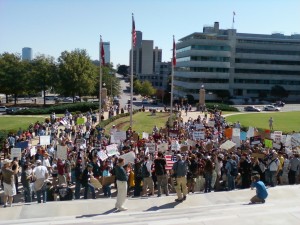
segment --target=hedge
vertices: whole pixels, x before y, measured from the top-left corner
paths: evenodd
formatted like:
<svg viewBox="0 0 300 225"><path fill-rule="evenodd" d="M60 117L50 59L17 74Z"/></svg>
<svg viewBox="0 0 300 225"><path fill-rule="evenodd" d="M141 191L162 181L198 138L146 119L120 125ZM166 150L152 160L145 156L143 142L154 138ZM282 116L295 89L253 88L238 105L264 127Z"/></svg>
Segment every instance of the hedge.
<svg viewBox="0 0 300 225"><path fill-rule="evenodd" d="M239 112L239 110L238 109L227 104L221 103L206 103L206 108L210 111L215 109L216 107L219 110L226 111ZM199 103L198 105L197 103L197 109L198 107Z"/></svg>
<svg viewBox="0 0 300 225"><path fill-rule="evenodd" d="M42 108L31 108L23 110L18 111L14 114L17 115L33 115L50 114L53 112L60 114L65 113L66 109L67 110L70 112L86 112L90 110L90 109L95 110L96 110L99 108L99 104L95 103L85 102L81 103L79 103L67 104L58 105Z"/></svg>

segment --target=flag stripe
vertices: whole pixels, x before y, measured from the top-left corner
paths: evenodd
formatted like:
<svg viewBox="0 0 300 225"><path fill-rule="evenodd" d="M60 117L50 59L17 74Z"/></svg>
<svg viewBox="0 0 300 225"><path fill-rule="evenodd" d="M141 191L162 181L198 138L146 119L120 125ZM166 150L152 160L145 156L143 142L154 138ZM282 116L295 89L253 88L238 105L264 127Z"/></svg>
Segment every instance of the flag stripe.
<svg viewBox="0 0 300 225"><path fill-rule="evenodd" d="M134 16L132 16L132 41L134 48L136 45L136 36L135 23Z"/></svg>
<svg viewBox="0 0 300 225"><path fill-rule="evenodd" d="M101 65L105 65L105 54L102 39L101 42Z"/></svg>
<svg viewBox="0 0 300 225"><path fill-rule="evenodd" d="M176 156L169 155L165 155L166 163L167 161L166 170L171 170L173 166L173 164L177 161Z"/></svg>
<svg viewBox="0 0 300 225"><path fill-rule="evenodd" d="M173 56L172 60L173 66L176 66L176 50L175 39L173 35Z"/></svg>

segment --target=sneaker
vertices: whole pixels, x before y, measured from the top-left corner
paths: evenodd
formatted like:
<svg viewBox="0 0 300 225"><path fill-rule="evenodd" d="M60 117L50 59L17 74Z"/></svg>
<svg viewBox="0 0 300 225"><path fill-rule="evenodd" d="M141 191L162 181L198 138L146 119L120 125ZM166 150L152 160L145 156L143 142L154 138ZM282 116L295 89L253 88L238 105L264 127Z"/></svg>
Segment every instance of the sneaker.
<svg viewBox="0 0 300 225"><path fill-rule="evenodd" d="M265 200L263 198L262 203L265 203Z"/></svg>
<svg viewBox="0 0 300 225"><path fill-rule="evenodd" d="M161 195L157 195L157 197L161 197Z"/></svg>
<svg viewBox="0 0 300 225"><path fill-rule="evenodd" d="M184 195L183 200L186 200L186 196L185 197Z"/></svg>
<svg viewBox="0 0 300 225"><path fill-rule="evenodd" d="M129 208L122 207L118 209L120 210L118 211L127 211L128 209Z"/></svg>
<svg viewBox="0 0 300 225"><path fill-rule="evenodd" d="M6 208L7 207L6 203L4 206L3 204L3 208Z"/></svg>
<svg viewBox="0 0 300 225"><path fill-rule="evenodd" d="M183 199L175 199L175 202L183 202Z"/></svg>

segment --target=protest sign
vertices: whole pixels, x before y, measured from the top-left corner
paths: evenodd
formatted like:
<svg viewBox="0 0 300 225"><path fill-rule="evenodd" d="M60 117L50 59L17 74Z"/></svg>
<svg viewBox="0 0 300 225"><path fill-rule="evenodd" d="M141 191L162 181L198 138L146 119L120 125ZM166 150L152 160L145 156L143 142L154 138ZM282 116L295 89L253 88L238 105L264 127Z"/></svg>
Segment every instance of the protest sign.
<svg viewBox="0 0 300 225"><path fill-rule="evenodd" d="M281 138L281 143L285 144L286 142L287 135L282 135Z"/></svg>
<svg viewBox="0 0 300 225"><path fill-rule="evenodd" d="M261 153L252 153L252 155L251 156L255 158L257 158L264 159L265 157L265 155Z"/></svg>
<svg viewBox="0 0 300 225"><path fill-rule="evenodd" d="M273 142L273 148L277 149L278 151L281 147L281 145L276 142Z"/></svg>
<svg viewBox="0 0 300 225"><path fill-rule="evenodd" d="M147 139L149 139L149 134L145 132L142 133L142 138Z"/></svg>
<svg viewBox="0 0 300 225"><path fill-rule="evenodd" d="M266 148L273 148L273 140L265 139L264 140L264 144Z"/></svg>
<svg viewBox="0 0 300 225"><path fill-rule="evenodd" d="M50 136L40 136L39 139L39 144L42 145L50 145Z"/></svg>
<svg viewBox="0 0 300 225"><path fill-rule="evenodd" d="M135 157L135 156L134 152L129 152L123 155L120 155L119 157L124 159L125 163L126 164L130 163L134 163Z"/></svg>
<svg viewBox="0 0 300 225"><path fill-rule="evenodd" d="M180 146L178 142L179 141L173 140L172 139L171 146L171 150L174 151L180 150Z"/></svg>
<svg viewBox="0 0 300 225"><path fill-rule="evenodd" d="M236 145L235 143L229 140L226 141L226 142L220 145L220 148L223 149L228 150L232 148Z"/></svg>
<svg viewBox="0 0 300 225"><path fill-rule="evenodd" d="M17 142L15 146L17 148L26 149L28 147L29 143L29 141L24 141L20 142Z"/></svg>
<svg viewBox="0 0 300 225"><path fill-rule="evenodd" d="M139 136L138 133L133 133L132 135L132 139L135 143L136 142L139 140Z"/></svg>
<svg viewBox="0 0 300 225"><path fill-rule="evenodd" d="M33 156L37 153L37 151L36 146L32 146L30 150L30 155Z"/></svg>
<svg viewBox="0 0 300 225"><path fill-rule="evenodd" d="M241 131L240 134L240 138L242 141L246 141L247 139L247 132Z"/></svg>
<svg viewBox="0 0 300 225"><path fill-rule="evenodd" d="M126 140L126 132L124 131L118 131L114 133L114 140L117 141L119 142L117 143L124 141L122 140Z"/></svg>
<svg viewBox="0 0 300 225"><path fill-rule="evenodd" d="M147 143L144 145L148 148L149 152L150 153L154 153L156 149L155 143Z"/></svg>
<svg viewBox="0 0 300 225"><path fill-rule="evenodd" d="M188 139L187 142L188 145L194 147L196 144L196 142L192 140Z"/></svg>
<svg viewBox="0 0 300 225"><path fill-rule="evenodd" d="M250 145L256 145L261 143L261 136L252 136L254 137L250 137Z"/></svg>
<svg viewBox="0 0 300 225"><path fill-rule="evenodd" d="M68 159L67 158L67 146L65 146L57 145L57 158L64 160Z"/></svg>
<svg viewBox="0 0 300 225"><path fill-rule="evenodd" d="M162 144L158 144L157 147L157 151L159 151L164 152L168 150L168 143L160 143Z"/></svg>
<svg viewBox="0 0 300 225"><path fill-rule="evenodd" d="M117 144L113 144L106 146L107 155L110 156L117 155L118 153L118 148Z"/></svg>
<svg viewBox="0 0 300 225"><path fill-rule="evenodd" d="M97 154L98 157L103 161L107 159L108 157L108 155L103 151L98 151Z"/></svg>
<svg viewBox="0 0 300 225"><path fill-rule="evenodd" d="M20 161L21 157L21 148L12 148L11 151L11 159L18 158Z"/></svg>
<svg viewBox="0 0 300 225"><path fill-rule="evenodd" d="M241 145L240 136L232 136L232 141L237 145L234 147L240 147Z"/></svg>
<svg viewBox="0 0 300 225"><path fill-rule="evenodd" d="M281 141L282 133L282 131L274 131L274 139L273 140L278 143L282 142Z"/></svg>
<svg viewBox="0 0 300 225"><path fill-rule="evenodd" d="M196 123L195 126L196 130L204 129L204 128L203 124L200 124Z"/></svg>
<svg viewBox="0 0 300 225"><path fill-rule="evenodd" d="M215 125L215 121L213 121L209 120L207 124L209 128L210 127L214 127Z"/></svg>
<svg viewBox="0 0 300 225"><path fill-rule="evenodd" d="M203 130L199 131L194 131L193 134L193 139L196 140L201 140L205 139L205 131Z"/></svg>
<svg viewBox="0 0 300 225"><path fill-rule="evenodd" d="M240 137L240 128L233 128L232 131L232 136L239 137Z"/></svg>
<svg viewBox="0 0 300 225"><path fill-rule="evenodd" d="M232 136L232 128L226 128L224 134L225 132L225 137L227 138L231 138Z"/></svg>
<svg viewBox="0 0 300 225"><path fill-rule="evenodd" d="M291 140L291 146L294 148L300 146L300 133L296 133L292 135Z"/></svg>
<svg viewBox="0 0 300 225"><path fill-rule="evenodd" d="M254 128L253 127L249 127L248 131L247 132L247 138L253 137L254 135Z"/></svg>
<svg viewBox="0 0 300 225"><path fill-rule="evenodd" d="M286 145L284 146L290 147L291 145L291 140L292 136L291 135L287 135L286 138L285 143L282 143Z"/></svg>
<svg viewBox="0 0 300 225"><path fill-rule="evenodd" d="M84 123L84 118L79 118L81 117L77 118L76 123L77 121L77 125L83 125Z"/></svg>
<svg viewBox="0 0 300 225"><path fill-rule="evenodd" d="M180 147L180 151L183 152L185 152L189 150L189 146L187 145L181 145Z"/></svg>

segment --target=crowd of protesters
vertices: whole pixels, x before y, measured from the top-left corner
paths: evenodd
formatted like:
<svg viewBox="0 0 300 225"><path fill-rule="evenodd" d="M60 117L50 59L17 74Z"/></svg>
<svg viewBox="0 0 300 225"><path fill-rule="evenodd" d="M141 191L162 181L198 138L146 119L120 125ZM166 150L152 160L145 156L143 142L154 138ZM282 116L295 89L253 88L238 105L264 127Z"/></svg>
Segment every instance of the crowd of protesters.
<svg viewBox="0 0 300 225"><path fill-rule="evenodd" d="M38 203L57 200L65 200L95 198L103 197L110 198L113 193L112 189L117 188L118 195L116 208L120 210L126 210L124 203L127 196L138 197L169 195L172 191L177 193L177 202L182 202L187 198L189 193L200 192L223 191L250 188L253 175L259 175L260 179L268 186L291 184L300 184L300 160L298 152L290 151L287 155L283 142L278 149L268 148L262 143L253 145L247 140L240 142L240 147L225 150L219 147L228 139L225 134L225 129L231 126L240 127L239 123L229 126L219 109L199 115L198 118L191 118L186 122L182 121L180 108L174 120L169 122L166 126L159 128L155 126L147 138L137 137L136 132L129 127L126 132L126 138L118 143L118 154L101 159L99 152L105 152L107 146L111 144L110 136L119 130L115 125L107 132L102 128L95 126L97 115L91 111L84 115L73 115L67 111L64 117L58 119L54 112L46 122L39 122L30 125L27 131L20 130L15 134L9 134L1 149L4 159L0 162L1 168L1 186L4 191L2 202L5 207L13 205L13 196L22 195L23 202L32 202L36 198ZM30 141L36 136L43 136L50 135L50 144L46 146L39 145L35 146L29 145L22 149L21 158L10 158L11 149L15 147L18 142ZM57 146L67 146L67 157L59 158L57 152ZM121 156L133 151L135 158L133 162L126 162ZM195 139L192 133L200 129L204 132L202 139ZM156 150L150 152L146 143L155 143ZM159 150L158 145L167 143L167 149ZM106 183L103 182L105 177L115 178ZM84 118L84 123L78 124L78 118ZM258 158L256 153L264 156ZM34 146L37 151L31 151ZM174 142L178 147L174 149ZM187 146L184 150L181 146ZM167 159L166 155L172 157Z"/></svg>

